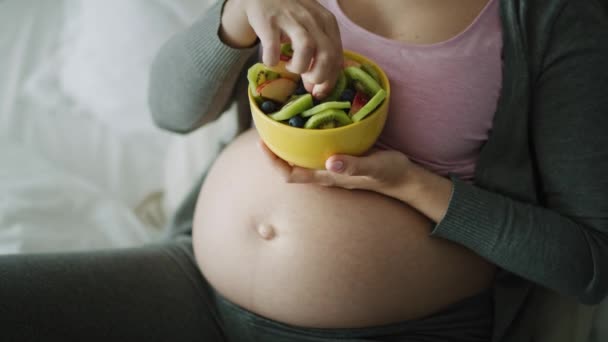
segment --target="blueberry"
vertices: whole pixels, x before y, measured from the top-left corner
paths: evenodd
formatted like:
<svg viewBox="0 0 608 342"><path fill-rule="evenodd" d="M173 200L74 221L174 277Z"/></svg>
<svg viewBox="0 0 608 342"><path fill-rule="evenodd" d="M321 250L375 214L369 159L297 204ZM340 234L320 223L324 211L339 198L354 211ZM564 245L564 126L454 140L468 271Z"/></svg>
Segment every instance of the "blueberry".
<svg viewBox="0 0 608 342"><path fill-rule="evenodd" d="M297 95L303 95L307 93L307 91L304 86L302 82L300 82L297 89L296 89L294 94Z"/></svg>
<svg viewBox="0 0 608 342"><path fill-rule="evenodd" d="M295 127L301 128L304 127L305 121L305 120L302 116L298 115L296 115L289 120L289 125Z"/></svg>
<svg viewBox="0 0 608 342"><path fill-rule="evenodd" d="M262 101L261 107L262 111L267 114L273 113L277 111L277 104L272 101L267 100L263 102Z"/></svg>
<svg viewBox="0 0 608 342"><path fill-rule="evenodd" d="M355 96L355 92L353 89L347 88L342 93L340 97L340 101L346 101L351 102L353 101Z"/></svg>

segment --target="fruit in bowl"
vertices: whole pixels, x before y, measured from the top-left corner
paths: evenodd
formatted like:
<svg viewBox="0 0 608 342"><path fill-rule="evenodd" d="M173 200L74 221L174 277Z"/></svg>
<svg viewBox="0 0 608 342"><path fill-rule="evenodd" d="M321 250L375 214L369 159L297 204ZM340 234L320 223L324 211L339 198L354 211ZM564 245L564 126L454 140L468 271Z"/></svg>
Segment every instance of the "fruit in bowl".
<svg viewBox="0 0 608 342"><path fill-rule="evenodd" d="M282 46L281 62L276 67L268 67L260 63L253 65L248 71L250 105L255 126L261 138L272 152L291 164L312 169L324 169L326 159L335 154L361 155L371 148L379 136L386 122L390 93L390 86L387 76L375 63L360 55L350 51L344 51L344 67L332 92L323 101L317 101L306 91L299 76L286 70L285 64L291 58L289 46Z"/></svg>

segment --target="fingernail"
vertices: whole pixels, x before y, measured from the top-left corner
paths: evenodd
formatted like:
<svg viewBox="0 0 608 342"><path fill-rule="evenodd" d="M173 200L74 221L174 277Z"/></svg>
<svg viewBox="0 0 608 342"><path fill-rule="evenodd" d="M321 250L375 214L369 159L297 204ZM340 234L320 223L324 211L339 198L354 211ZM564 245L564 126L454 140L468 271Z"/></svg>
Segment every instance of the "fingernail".
<svg viewBox="0 0 608 342"><path fill-rule="evenodd" d="M331 163L330 164L330 170L336 172L340 172L344 170L344 163L341 161L335 161Z"/></svg>

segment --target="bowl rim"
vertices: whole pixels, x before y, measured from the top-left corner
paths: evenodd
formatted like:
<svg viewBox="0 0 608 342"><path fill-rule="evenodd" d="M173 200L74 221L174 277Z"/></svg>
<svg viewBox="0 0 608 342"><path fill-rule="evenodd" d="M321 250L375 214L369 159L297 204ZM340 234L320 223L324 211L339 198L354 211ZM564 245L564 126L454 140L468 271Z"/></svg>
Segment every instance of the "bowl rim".
<svg viewBox="0 0 608 342"><path fill-rule="evenodd" d="M295 132L301 132L305 131L309 134L317 134L321 135L328 134L334 134L340 131L351 129L365 122L367 120L363 120L344 126L327 129L306 129L290 126L270 118L262 112L253 98L250 87L247 87L247 91L250 105L256 104L255 110L251 108L252 116L260 117L271 124L284 129L291 130ZM380 73L380 76L383 83L382 85L387 94L381 105L372 112L367 118L368 119L379 114L381 108L388 106L390 98L390 80L384 71L372 60L360 54L350 50L345 49L343 52L344 57L351 58L358 62L361 62L372 65L376 71Z"/></svg>

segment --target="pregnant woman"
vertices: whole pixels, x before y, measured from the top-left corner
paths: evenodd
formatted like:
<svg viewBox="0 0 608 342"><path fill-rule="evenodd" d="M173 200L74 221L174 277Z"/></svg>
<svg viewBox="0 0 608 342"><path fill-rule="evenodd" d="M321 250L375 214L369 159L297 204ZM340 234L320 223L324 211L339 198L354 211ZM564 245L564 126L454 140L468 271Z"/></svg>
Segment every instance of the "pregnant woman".
<svg viewBox="0 0 608 342"><path fill-rule="evenodd" d="M187 198L171 224L171 239L157 245L127 250L77 254L0 257L0 315L8 330L9 340L38 340L52 336L66 339L176 341L523 341L531 339L530 311L535 293L551 290L589 305L601 301L608 289L608 19L595 0L465 0L461 1L419 0L222 0L187 30L174 36L159 52L151 72L150 105L157 125L176 132L190 132L216 119L231 102L239 101L240 134L229 144ZM246 100L246 70L260 54L265 65L276 65L281 41L291 40L295 54L286 68L301 75L306 87L318 100L324 98L334 86L345 48L376 60L390 78L392 89L389 118L377 145L382 148L362 157L333 155L322 172L292 167L265 149L251 123Z"/></svg>

